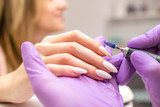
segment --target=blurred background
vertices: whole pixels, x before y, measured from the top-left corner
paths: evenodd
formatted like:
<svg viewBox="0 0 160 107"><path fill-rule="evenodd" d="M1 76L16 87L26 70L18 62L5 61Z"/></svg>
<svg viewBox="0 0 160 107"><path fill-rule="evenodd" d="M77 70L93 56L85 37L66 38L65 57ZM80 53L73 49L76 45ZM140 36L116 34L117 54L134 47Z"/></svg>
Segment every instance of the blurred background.
<svg viewBox="0 0 160 107"><path fill-rule="evenodd" d="M94 38L99 35L101 35L105 36L107 40L115 43L121 46L125 46L127 45L127 41L136 36L144 33L160 23L160 0L67 0L69 7L66 12L65 14L66 20L65 19L66 25L66 31L77 30L79 30L83 32L93 38ZM145 90L144 85L140 78L136 73L134 77L128 85L128 86L132 88L132 90L134 93L134 107L151 107L151 106L148 95ZM120 53L117 51L113 50L113 54Z"/></svg>

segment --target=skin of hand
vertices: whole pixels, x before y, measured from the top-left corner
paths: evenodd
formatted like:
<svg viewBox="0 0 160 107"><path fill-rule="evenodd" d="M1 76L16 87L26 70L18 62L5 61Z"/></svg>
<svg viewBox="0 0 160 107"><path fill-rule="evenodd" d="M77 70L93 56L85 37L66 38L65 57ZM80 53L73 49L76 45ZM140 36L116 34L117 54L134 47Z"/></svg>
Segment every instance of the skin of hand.
<svg viewBox="0 0 160 107"><path fill-rule="evenodd" d="M103 66L103 61L105 61L105 59L101 57L106 55L110 56L110 54L107 50L102 52L101 51L100 46L102 49L102 45L96 41L92 39L78 31L73 31L66 33L55 36L49 36L45 38L44 38L42 42L36 45L36 46L40 53L42 58L46 65L55 76L66 76L77 77L81 75L81 74L85 74L90 77L99 80L110 79L111 77L112 76L108 76L110 71ZM24 68L23 63L22 63L20 67L13 72L3 76L1 76L0 81L1 82L5 83L0 90L1 94L2 92L4 94L0 96L0 102L4 102L21 103L27 101L33 94L29 81ZM100 70L101 75L100 76L96 73L97 69L103 69L104 71ZM78 69L78 72L74 72L72 71L77 71ZM117 84L113 86L117 87Z"/></svg>
<svg viewBox="0 0 160 107"><path fill-rule="evenodd" d="M123 56L122 54L116 55L111 58L108 58L112 64L116 65L119 69L119 71L117 75L117 82L118 80L120 84L124 84L128 82L131 78L135 71L136 69L136 73L138 73L141 77L145 85L146 89L149 94L153 107L159 107L160 105L160 87L159 83L160 79L160 65L157 61L147 54L143 52L139 51L136 51L132 53L130 58L131 62L127 61L126 60ZM142 49L151 52L155 54L160 55L160 25L158 25L146 33L136 37L132 39L128 42L128 47ZM120 78L124 76L125 80ZM127 73L127 75L124 74ZM125 60L125 64L124 62ZM127 68L129 69L126 69Z"/></svg>
<svg viewBox="0 0 160 107"><path fill-rule="evenodd" d="M87 75L87 76L97 80L111 79L110 71L111 72L117 73L117 69L110 63L105 60L102 56L111 56L111 55L108 50L103 47L103 45L79 31L75 30L70 32L65 33L54 36L48 36L43 39L42 42L35 45L48 69L54 73L54 75L58 76L66 76L77 77L83 74ZM76 69L81 72L75 72L77 71Z"/></svg>
<svg viewBox="0 0 160 107"><path fill-rule="evenodd" d="M46 67L34 45L28 42L26 42L22 44L22 56L25 68L27 73L30 80L30 82L34 92L42 104L46 107L53 107L51 106L58 107L123 107L123 102L122 98L117 89L114 88L114 87L108 80L98 81L85 76L86 75L82 75L76 78L70 77L57 77Z"/></svg>

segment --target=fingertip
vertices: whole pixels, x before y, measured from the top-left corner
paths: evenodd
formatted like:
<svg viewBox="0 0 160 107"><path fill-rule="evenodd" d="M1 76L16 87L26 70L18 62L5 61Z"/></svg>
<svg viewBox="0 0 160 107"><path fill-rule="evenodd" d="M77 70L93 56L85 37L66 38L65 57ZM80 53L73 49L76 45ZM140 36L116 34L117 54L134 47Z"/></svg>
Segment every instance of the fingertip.
<svg viewBox="0 0 160 107"><path fill-rule="evenodd" d="M72 67L72 71L79 74L86 74L87 72L87 70L80 68L76 67Z"/></svg>
<svg viewBox="0 0 160 107"><path fill-rule="evenodd" d="M130 57L131 61L131 62L136 69L137 67L137 70L146 69L150 67L152 64L153 66L159 64L159 62L157 61L152 57L146 53L145 53L141 51L136 51L131 54L131 59Z"/></svg>
<svg viewBox="0 0 160 107"><path fill-rule="evenodd" d="M146 38L145 34L144 34L137 36L128 41L127 46L133 48L138 48L142 49L145 48L148 42L147 38Z"/></svg>
<svg viewBox="0 0 160 107"><path fill-rule="evenodd" d="M154 75L159 71L160 67L160 65L158 61L157 61L152 57L145 53L140 51L137 51L131 54L131 61L136 70L139 75L144 77L148 77L152 75Z"/></svg>
<svg viewBox="0 0 160 107"><path fill-rule="evenodd" d="M27 73L29 76L29 77L33 77L31 76L34 75L42 73L42 76L44 72L41 71L47 71L45 72L46 74L48 70L49 73L49 71L46 67L37 50L33 44L29 42L24 42L21 47L22 49L22 57L24 65L25 68Z"/></svg>
<svg viewBox="0 0 160 107"><path fill-rule="evenodd" d="M124 85L128 83L131 79L135 72L135 69L131 63L131 62L124 58L120 66L118 74L116 75L118 84L120 85Z"/></svg>
<svg viewBox="0 0 160 107"><path fill-rule="evenodd" d="M119 53L121 54L113 55L112 57L108 57L107 60L107 61L111 63L112 63L118 70L120 66L124 58L124 57L123 53Z"/></svg>
<svg viewBox="0 0 160 107"><path fill-rule="evenodd" d="M141 63L142 65L142 62L146 63L144 62L148 60L148 57L147 59L145 58L149 56L145 54L147 53L145 53L141 51L134 51L130 56L131 63L133 64L133 65L137 63Z"/></svg>
<svg viewBox="0 0 160 107"><path fill-rule="evenodd" d="M159 37L160 33L160 25L157 25L157 26L145 33L139 36L135 37L128 42L128 47L136 48L145 49L150 48L156 46L160 43L160 35Z"/></svg>
<svg viewBox="0 0 160 107"><path fill-rule="evenodd" d="M24 42L21 46L22 58L26 58L24 59L29 58L31 58L40 54L38 52L34 45L30 42Z"/></svg>
<svg viewBox="0 0 160 107"><path fill-rule="evenodd" d="M78 77L83 74L86 74L87 72L87 70L77 67L73 67L68 65L62 65L50 64L45 65L47 66L47 67L55 76L60 77L64 76L71 77Z"/></svg>
<svg viewBox="0 0 160 107"><path fill-rule="evenodd" d="M22 52L23 52L30 47L32 47L33 44L30 42L23 42L21 46L21 48Z"/></svg>
<svg viewBox="0 0 160 107"><path fill-rule="evenodd" d="M102 70L98 69L96 71L96 75L101 78L104 79L111 79L112 77L110 74Z"/></svg>

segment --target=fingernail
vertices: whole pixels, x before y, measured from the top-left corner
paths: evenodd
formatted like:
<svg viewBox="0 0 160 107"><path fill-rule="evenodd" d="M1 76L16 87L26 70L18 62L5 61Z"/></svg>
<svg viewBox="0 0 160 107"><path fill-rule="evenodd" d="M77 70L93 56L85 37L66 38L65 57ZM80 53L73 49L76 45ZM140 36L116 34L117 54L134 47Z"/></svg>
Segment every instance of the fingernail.
<svg viewBox="0 0 160 107"><path fill-rule="evenodd" d="M107 61L103 61L103 64L105 68L111 72L116 73L118 72L116 68L114 67L116 66L114 66L110 63Z"/></svg>
<svg viewBox="0 0 160 107"><path fill-rule="evenodd" d="M96 69L96 74L100 77L104 79L111 79L113 77L108 73L107 73L104 71L98 69L97 71Z"/></svg>
<svg viewBox="0 0 160 107"><path fill-rule="evenodd" d="M81 68L75 67L72 68L73 72L81 74L86 74L88 72L86 70Z"/></svg>
<svg viewBox="0 0 160 107"><path fill-rule="evenodd" d="M103 46L99 46L100 51L105 55L111 57L111 55L108 50L104 47Z"/></svg>

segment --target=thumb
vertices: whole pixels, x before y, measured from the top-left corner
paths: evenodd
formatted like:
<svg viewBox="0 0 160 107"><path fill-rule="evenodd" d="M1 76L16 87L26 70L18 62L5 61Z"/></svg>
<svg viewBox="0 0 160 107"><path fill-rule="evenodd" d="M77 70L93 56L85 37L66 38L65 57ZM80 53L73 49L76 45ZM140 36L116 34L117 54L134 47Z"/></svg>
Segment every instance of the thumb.
<svg viewBox="0 0 160 107"><path fill-rule="evenodd" d="M130 62L126 59L125 58L123 54L124 53L119 53L121 54L113 55L112 57L108 58L108 61L114 65L118 70L118 72L116 76L117 77L117 81L119 85L124 85L128 83L131 79L134 73L135 73L135 69Z"/></svg>
<svg viewBox="0 0 160 107"><path fill-rule="evenodd" d="M28 42L24 42L21 47L22 54L22 58L24 63L24 66L29 77L32 83L33 81L34 83L35 78L40 79L40 77L46 76L50 77L48 76L52 76L52 79L54 75L48 70L41 58L38 52L32 43Z"/></svg>
<svg viewBox="0 0 160 107"><path fill-rule="evenodd" d="M141 77L148 78L157 74L155 73L157 72L160 70L160 66L159 62L158 62L153 58L147 54L141 51L136 51L132 53L131 56L131 61L137 72Z"/></svg>
<svg viewBox="0 0 160 107"><path fill-rule="evenodd" d="M29 42L24 42L21 47L22 52L22 56L25 68L27 73L30 80L31 85L33 90L35 94L43 105L46 107L48 107L52 105L54 105L58 102L56 102L59 96L57 96L62 94L59 94L60 90L59 90L62 85L60 85L59 79L56 77L49 71L40 57L39 53L38 52L34 46L34 45ZM58 86L60 87L57 87Z"/></svg>

